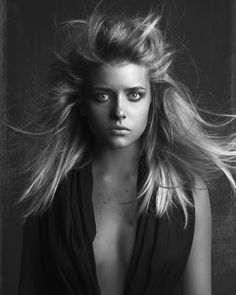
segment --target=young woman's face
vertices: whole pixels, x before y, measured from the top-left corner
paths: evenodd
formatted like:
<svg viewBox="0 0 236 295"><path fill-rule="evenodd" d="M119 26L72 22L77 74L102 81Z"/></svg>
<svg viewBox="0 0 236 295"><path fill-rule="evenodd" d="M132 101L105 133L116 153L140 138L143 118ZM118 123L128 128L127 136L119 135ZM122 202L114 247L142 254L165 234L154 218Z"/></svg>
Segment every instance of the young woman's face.
<svg viewBox="0 0 236 295"><path fill-rule="evenodd" d="M127 62L125 63L116 63L106 64L99 66L93 70L89 77L89 87L88 96L85 102L85 114L87 117L90 128L95 138L97 144L104 145L116 148L125 147L133 144L137 144L146 127L151 99L150 88L146 67L132 63Z"/></svg>

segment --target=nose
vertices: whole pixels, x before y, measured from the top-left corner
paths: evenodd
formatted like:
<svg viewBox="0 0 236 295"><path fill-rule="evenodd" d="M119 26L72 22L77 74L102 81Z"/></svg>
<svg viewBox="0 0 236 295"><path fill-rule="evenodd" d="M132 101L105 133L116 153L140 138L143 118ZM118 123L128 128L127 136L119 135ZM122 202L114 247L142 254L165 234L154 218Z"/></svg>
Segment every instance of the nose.
<svg viewBox="0 0 236 295"><path fill-rule="evenodd" d="M126 118L126 114L124 112L121 108L116 108L115 111L115 118L121 120L121 119L125 119Z"/></svg>
<svg viewBox="0 0 236 295"><path fill-rule="evenodd" d="M114 102L114 106L112 112L112 117L117 120L122 120L126 118L126 115L124 105L123 106L120 98L117 98L116 102Z"/></svg>

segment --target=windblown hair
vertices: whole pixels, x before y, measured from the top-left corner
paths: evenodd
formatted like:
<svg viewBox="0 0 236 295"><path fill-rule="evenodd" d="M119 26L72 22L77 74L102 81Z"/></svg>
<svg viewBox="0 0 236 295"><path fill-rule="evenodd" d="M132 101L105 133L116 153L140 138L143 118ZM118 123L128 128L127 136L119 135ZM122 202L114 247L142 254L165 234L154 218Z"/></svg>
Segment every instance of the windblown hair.
<svg viewBox="0 0 236 295"><path fill-rule="evenodd" d="M144 177L138 193L138 198L142 198L140 212L148 210L151 199L155 198L157 217L167 213L172 206L177 204L181 206L187 223L187 207L192 204L186 193L186 189L194 189L196 175L207 182L218 174L225 174L235 192L236 185L232 175L236 160L236 152L235 137L222 138L213 134L214 125L206 122L200 115L188 89L184 85L173 78L171 65L174 57L174 52L169 45L160 29L160 17L151 12L145 17L138 16L132 17L114 16L110 17L101 13L95 12L87 20L73 20L66 23L65 28L68 33L67 47L66 52L57 56L57 61L53 64L49 81L50 88L48 102L50 112L48 118L44 123L46 127L44 144L31 168L32 174L30 184L19 201L30 200L25 216L42 212L50 206L59 184L71 169L76 166L81 168L91 160L91 150L92 138L85 118L80 115L80 104L86 98L85 91L88 74L95 66L115 61L125 61L143 65L148 69L152 96L148 122L142 138L142 158Z"/></svg>

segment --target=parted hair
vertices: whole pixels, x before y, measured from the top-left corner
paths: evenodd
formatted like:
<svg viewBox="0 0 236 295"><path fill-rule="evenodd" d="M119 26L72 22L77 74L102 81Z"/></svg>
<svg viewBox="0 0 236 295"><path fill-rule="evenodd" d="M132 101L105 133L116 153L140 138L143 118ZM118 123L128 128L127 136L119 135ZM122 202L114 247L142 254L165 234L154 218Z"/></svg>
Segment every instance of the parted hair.
<svg viewBox="0 0 236 295"><path fill-rule="evenodd" d="M91 154L92 136L85 118L80 113L81 102L86 98L86 90L88 74L94 67L102 64L116 61L130 62L145 66L148 71L151 90L151 102L147 126L141 139L142 145L142 166L144 170L144 177L139 189L137 197L141 199L140 213L148 209L153 197L155 202L155 212L157 216L163 216L175 204L180 205L183 210L186 222L188 218L187 207L192 205L191 201L186 193L187 189L194 190L196 175L207 183L216 175L225 174L234 190L236 186L232 174L235 169L236 153L235 136L222 137L215 135L216 125L206 122L200 114L188 88L174 78L172 63L175 59L175 51L169 44L160 28L160 17L155 13L150 13L144 16L112 16L96 11L86 19L70 20L62 25L67 34L64 52L56 55L56 61L52 64L48 81L48 95L47 99L48 115L43 124L43 143L35 158L30 163L31 179L20 201L28 201L25 216L41 213L49 207L54 197L59 184L74 167L81 169L91 161Z"/></svg>

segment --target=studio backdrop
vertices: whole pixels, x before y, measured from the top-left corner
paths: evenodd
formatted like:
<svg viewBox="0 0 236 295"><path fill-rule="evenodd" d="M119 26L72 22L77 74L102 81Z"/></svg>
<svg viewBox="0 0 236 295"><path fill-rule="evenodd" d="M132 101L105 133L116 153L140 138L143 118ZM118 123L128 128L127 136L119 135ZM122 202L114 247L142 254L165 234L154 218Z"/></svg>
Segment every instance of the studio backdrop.
<svg viewBox="0 0 236 295"><path fill-rule="evenodd" d="M85 17L99 1L95 0L50 0L0 0L0 152L0 278L0 294L7 295L16 295L17 286L19 277L20 257L22 241L22 228L21 209L15 204L23 189L25 182L24 178L19 172L25 167L20 166L30 151L30 145L8 126L9 122L12 126L25 127L28 120L32 122L40 91L44 86L44 79L49 65L53 59L52 48L56 47L55 34L57 23L67 19ZM234 0L162 0L140 0L107 1L103 0L103 6L109 5L111 9L122 8L130 13L149 11L151 7L162 9L163 17L163 23L177 48L178 53L176 72L180 79L191 88L193 94L197 96L201 107L217 112L236 113L236 5ZM228 183L222 178L213 186L209 188L212 206L213 222L213 246L212 261L213 295L231 295L236 293L236 203L232 197Z"/></svg>

